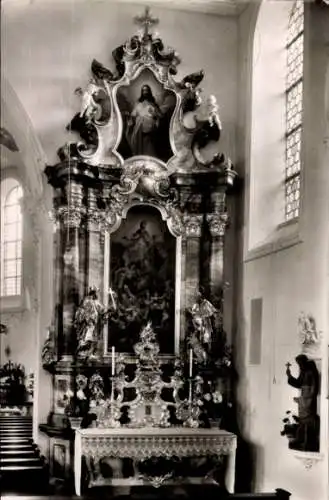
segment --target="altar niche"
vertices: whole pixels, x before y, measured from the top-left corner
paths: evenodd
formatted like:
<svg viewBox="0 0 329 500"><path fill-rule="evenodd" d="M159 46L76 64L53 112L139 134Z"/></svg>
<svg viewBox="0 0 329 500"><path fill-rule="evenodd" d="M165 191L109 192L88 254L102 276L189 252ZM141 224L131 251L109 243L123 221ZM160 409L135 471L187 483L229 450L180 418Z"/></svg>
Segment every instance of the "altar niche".
<svg viewBox="0 0 329 500"><path fill-rule="evenodd" d="M117 309L110 315L107 326L107 344L108 352L113 345L118 352L133 354L133 346L138 340L141 331L150 321L160 347L160 354L168 355L174 354L175 342L175 287L176 265L176 238L170 234L166 222L162 220L160 212L152 206L140 206L131 207L118 230L110 235L110 246L109 285L114 291Z"/></svg>
<svg viewBox="0 0 329 500"><path fill-rule="evenodd" d="M125 160L133 156L144 155L151 156L167 162L173 154L170 142L169 129L170 131L170 123L176 104L176 96L174 92L165 89L157 80L151 71L146 69L128 86L121 86L117 92L117 101L122 116L123 128L122 136L118 151Z"/></svg>

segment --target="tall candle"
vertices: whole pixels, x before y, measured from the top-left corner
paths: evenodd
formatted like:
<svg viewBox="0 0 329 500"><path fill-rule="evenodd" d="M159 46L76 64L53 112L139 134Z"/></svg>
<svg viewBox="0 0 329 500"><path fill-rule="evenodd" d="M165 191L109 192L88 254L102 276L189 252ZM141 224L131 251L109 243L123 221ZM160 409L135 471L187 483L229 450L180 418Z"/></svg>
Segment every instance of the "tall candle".
<svg viewBox="0 0 329 500"><path fill-rule="evenodd" d="M189 359L189 377L192 378L192 373L193 357L193 352L191 348L189 354L190 354Z"/></svg>
<svg viewBox="0 0 329 500"><path fill-rule="evenodd" d="M115 374L115 346L112 346L112 376L116 375Z"/></svg>
<svg viewBox="0 0 329 500"><path fill-rule="evenodd" d="M111 298L113 308L116 309L116 303L114 298L114 294L112 288L110 288L109 291Z"/></svg>

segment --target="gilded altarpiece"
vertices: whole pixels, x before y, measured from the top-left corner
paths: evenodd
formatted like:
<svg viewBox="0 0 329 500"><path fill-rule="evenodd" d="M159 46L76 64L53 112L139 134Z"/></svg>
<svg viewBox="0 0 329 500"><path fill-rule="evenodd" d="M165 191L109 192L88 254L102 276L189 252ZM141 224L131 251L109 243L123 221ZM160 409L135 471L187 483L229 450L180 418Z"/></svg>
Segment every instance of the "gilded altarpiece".
<svg viewBox="0 0 329 500"><path fill-rule="evenodd" d="M45 173L54 190L53 222L55 226L54 292L56 305L52 324L43 351L43 366L53 373L56 388L60 385L56 380L65 378L69 387L59 398L55 391L53 408L49 418L48 427L67 428L75 417L88 419L93 404L115 397L116 362L134 365L136 358L135 348L144 329L150 327L159 347L159 366L182 364L182 377L203 376L209 386L218 376L223 378L222 367L230 364L222 325L223 307L223 255L225 231L227 224L226 193L233 185L236 174L228 157L220 151L213 155L213 145L219 142L222 128L215 96L204 97L199 86L205 75L201 69L180 79L177 75L180 57L174 49L167 48L158 36L151 33L151 26L158 21L146 14L136 19L142 30L112 52L116 68L112 71L94 59L91 64L91 77L86 87L75 91L80 108L67 127L68 132L79 136L78 142L67 142L58 152L60 163L47 167Z"/></svg>

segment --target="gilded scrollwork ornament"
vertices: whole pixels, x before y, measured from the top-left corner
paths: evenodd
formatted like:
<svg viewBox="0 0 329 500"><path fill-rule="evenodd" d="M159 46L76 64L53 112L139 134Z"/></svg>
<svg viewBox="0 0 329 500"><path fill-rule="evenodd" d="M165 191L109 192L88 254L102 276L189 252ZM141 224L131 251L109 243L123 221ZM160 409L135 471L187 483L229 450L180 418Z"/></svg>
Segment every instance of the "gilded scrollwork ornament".
<svg viewBox="0 0 329 500"><path fill-rule="evenodd" d="M168 201L166 205L166 209L168 216L167 222L170 230L176 237L181 236L182 236L184 232L183 215L181 211L170 201Z"/></svg>

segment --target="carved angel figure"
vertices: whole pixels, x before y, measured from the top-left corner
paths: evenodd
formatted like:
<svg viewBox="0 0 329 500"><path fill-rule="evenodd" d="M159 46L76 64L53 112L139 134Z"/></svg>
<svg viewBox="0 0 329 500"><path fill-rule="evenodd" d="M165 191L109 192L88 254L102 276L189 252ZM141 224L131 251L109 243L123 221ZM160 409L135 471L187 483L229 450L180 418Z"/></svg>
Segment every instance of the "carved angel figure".
<svg viewBox="0 0 329 500"><path fill-rule="evenodd" d="M220 131L221 129L222 131L222 126L221 121L219 115L219 108L218 106L216 97L214 95L210 95L208 99L207 98L207 103L209 115L209 120L210 124L216 124Z"/></svg>
<svg viewBox="0 0 329 500"><path fill-rule="evenodd" d="M85 116L87 124L100 113L101 113L101 109L99 105L95 101L93 96L98 92L99 88L94 82L95 81L91 80L90 81L85 90L83 91L81 87L79 87L75 90L75 94L79 95L82 100L81 104L80 117Z"/></svg>

